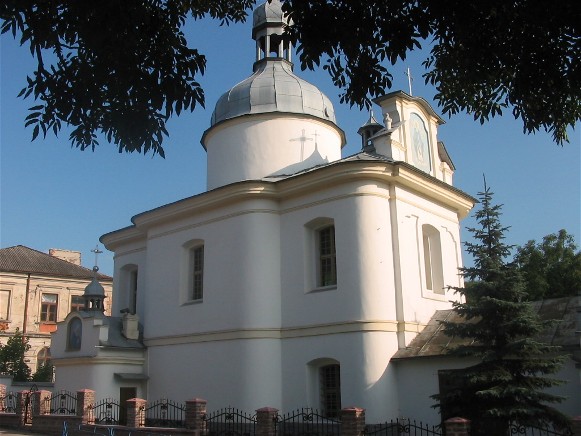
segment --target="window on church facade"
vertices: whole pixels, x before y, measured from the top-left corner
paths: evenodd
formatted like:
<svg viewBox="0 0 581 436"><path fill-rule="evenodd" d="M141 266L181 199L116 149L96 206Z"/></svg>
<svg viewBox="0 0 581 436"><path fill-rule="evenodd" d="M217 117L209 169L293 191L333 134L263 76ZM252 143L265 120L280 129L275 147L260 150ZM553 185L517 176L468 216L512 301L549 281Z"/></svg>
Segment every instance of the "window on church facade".
<svg viewBox="0 0 581 436"><path fill-rule="evenodd" d="M317 286L322 287L336 285L337 281L336 255L335 234L335 225L329 225L318 230L318 275Z"/></svg>
<svg viewBox="0 0 581 436"><path fill-rule="evenodd" d="M58 294L42 294L41 301L41 307L40 322L57 322Z"/></svg>
<svg viewBox="0 0 581 436"><path fill-rule="evenodd" d="M340 364L330 364L321 367L319 370L320 395L322 414L328 418L338 418L341 410L341 394L340 371Z"/></svg>
<svg viewBox="0 0 581 436"><path fill-rule="evenodd" d="M122 267L120 273L120 292L119 303L121 308L135 315L137 307L138 281L138 266L134 264L127 264Z"/></svg>
<svg viewBox="0 0 581 436"><path fill-rule="evenodd" d="M70 311L82 311L84 308L84 300L83 296L76 295L72 295L74 296L71 296L71 304Z"/></svg>
<svg viewBox="0 0 581 436"><path fill-rule="evenodd" d="M445 293L444 285L442 255L440 235L437 229L430 225L426 224L422 226L423 245L423 255L424 267L425 285L426 289L434 293L441 294Z"/></svg>
<svg viewBox="0 0 581 436"><path fill-rule="evenodd" d="M199 300L203 299L203 286L204 264L204 245L199 245L190 249L190 261L191 281L190 286L191 296L191 300Z"/></svg>
<svg viewBox="0 0 581 436"><path fill-rule="evenodd" d="M137 285L138 281L138 269L136 268L129 272L129 297L130 309L132 314L136 314L137 304L137 295L138 289Z"/></svg>
<svg viewBox="0 0 581 436"><path fill-rule="evenodd" d="M78 350L81 348L82 334L82 322L80 318L74 317L76 318L72 318L68 325L67 346L67 350Z"/></svg>

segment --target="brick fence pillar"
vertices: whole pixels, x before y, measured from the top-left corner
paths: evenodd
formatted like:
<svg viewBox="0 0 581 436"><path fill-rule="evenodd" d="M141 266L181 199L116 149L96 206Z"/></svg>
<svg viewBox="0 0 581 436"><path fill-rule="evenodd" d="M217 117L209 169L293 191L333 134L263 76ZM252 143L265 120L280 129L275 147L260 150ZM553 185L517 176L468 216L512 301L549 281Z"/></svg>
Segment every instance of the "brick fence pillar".
<svg viewBox="0 0 581 436"><path fill-rule="evenodd" d="M6 408L6 401L5 396L6 398L7 392L6 385L2 384L0 384L0 411L4 411Z"/></svg>
<svg viewBox="0 0 581 436"><path fill-rule="evenodd" d="M470 436L470 420L458 417L448 419L444 422L446 434L446 436Z"/></svg>
<svg viewBox="0 0 581 436"><path fill-rule="evenodd" d="M17 393L16 409L16 414L19 418L19 426L25 426L27 419L27 413L30 413L30 408L29 404L30 400L29 395L30 391L26 390L25 391L21 391Z"/></svg>
<svg viewBox="0 0 581 436"><path fill-rule="evenodd" d="M186 429L199 430L201 434L205 434L206 430L206 420L205 422L207 401L203 399L197 398L193 398L195 399L186 400Z"/></svg>
<svg viewBox="0 0 581 436"><path fill-rule="evenodd" d="M573 436L581 436L581 415L573 418L572 417L571 423L572 421L572 428Z"/></svg>
<svg viewBox="0 0 581 436"><path fill-rule="evenodd" d="M145 399L134 398L127 400L127 427L137 428L145 426L145 410L147 403Z"/></svg>
<svg viewBox="0 0 581 436"><path fill-rule="evenodd" d="M34 392L30 395L31 401L31 412L33 417L36 416L50 414L50 408L51 404L50 401L52 393L46 390L39 390Z"/></svg>
<svg viewBox="0 0 581 436"><path fill-rule="evenodd" d="M76 415L82 417L82 423L84 424L93 423L94 421L93 409L95 400L95 391L87 389L77 391L77 404Z"/></svg>
<svg viewBox="0 0 581 436"><path fill-rule="evenodd" d="M256 410L256 422L257 426L256 431L256 436L276 436L276 419L278 415L278 409L269 407L265 407L260 409Z"/></svg>
<svg viewBox="0 0 581 436"><path fill-rule="evenodd" d="M342 410L340 411L341 423L341 436L361 436L365 429L365 409L354 407L340 409Z"/></svg>

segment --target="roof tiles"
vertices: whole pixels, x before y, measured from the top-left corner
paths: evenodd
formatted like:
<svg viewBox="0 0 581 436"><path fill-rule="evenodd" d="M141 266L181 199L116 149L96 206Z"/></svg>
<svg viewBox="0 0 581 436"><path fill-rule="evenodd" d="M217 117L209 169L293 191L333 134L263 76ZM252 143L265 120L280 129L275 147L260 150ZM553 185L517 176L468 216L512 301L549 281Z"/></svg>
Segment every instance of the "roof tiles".
<svg viewBox="0 0 581 436"><path fill-rule="evenodd" d="M0 249L0 271L17 273L65 277L81 279L92 279L94 274L92 270L63 260L39 251L20 245L6 248ZM98 280L112 280L112 277L102 274L97 274Z"/></svg>

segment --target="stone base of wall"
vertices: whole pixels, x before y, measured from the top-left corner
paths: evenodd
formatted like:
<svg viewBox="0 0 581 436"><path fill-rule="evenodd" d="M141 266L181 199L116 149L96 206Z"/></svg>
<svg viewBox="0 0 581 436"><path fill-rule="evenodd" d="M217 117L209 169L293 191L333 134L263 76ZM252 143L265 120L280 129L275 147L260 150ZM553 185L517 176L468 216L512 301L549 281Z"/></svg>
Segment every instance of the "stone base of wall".
<svg viewBox="0 0 581 436"><path fill-rule="evenodd" d="M133 428L122 426L110 426L90 425L84 424L79 428L78 422L76 425L67 427L68 431L68 436L87 436L88 432L96 434L109 434L110 429L114 429L115 436L129 436L133 434L137 431L141 432L146 432L151 435L158 433L161 435L166 435L170 434L173 436L200 436L200 430L189 430L185 429L145 427Z"/></svg>
<svg viewBox="0 0 581 436"><path fill-rule="evenodd" d="M67 428L77 428L82 421L82 417L67 415L38 415L33 417L32 424L30 428L31 431L48 435L53 435L57 436L62 435L64 423L67 422Z"/></svg>
<svg viewBox="0 0 581 436"><path fill-rule="evenodd" d="M16 428L20 426L20 420L19 416L14 413L0 413L0 427L11 428Z"/></svg>

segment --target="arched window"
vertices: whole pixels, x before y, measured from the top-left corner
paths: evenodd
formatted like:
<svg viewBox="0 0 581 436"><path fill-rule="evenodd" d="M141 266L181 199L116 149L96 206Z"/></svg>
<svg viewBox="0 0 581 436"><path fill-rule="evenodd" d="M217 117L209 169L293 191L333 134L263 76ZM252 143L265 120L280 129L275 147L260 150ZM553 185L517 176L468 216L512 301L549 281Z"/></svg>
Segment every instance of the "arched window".
<svg viewBox="0 0 581 436"><path fill-rule="evenodd" d="M181 274L180 283L180 298L183 304L194 303L199 303L203 302L204 295L205 273L206 256L204 240L200 239L193 239L183 244Z"/></svg>
<svg viewBox="0 0 581 436"><path fill-rule="evenodd" d="M441 247L440 234L436 228L425 223L422 227L423 253L425 284L426 289L438 294L445 294L443 274L442 252Z"/></svg>
<svg viewBox="0 0 581 436"><path fill-rule="evenodd" d="M137 311L138 287L138 265L130 264L124 266L121 270L121 294L119 302L120 309L128 309L130 313L135 314Z"/></svg>
<svg viewBox="0 0 581 436"><path fill-rule="evenodd" d="M318 273L318 286L322 287L336 285L337 281L336 256L335 233L335 227L333 223L317 230L317 237Z"/></svg>
<svg viewBox="0 0 581 436"><path fill-rule="evenodd" d="M331 218L325 218L321 217L313 220L305 225L307 233L305 259L306 263L307 285L308 290L314 289L318 290L326 288L333 289L337 286L338 281L337 276L337 254L335 233L335 221Z"/></svg>
<svg viewBox="0 0 581 436"><path fill-rule="evenodd" d="M37 368L39 368L51 362L51 355L50 350L48 347L44 347L38 352L37 357Z"/></svg>
<svg viewBox="0 0 581 436"><path fill-rule="evenodd" d="M328 418L339 418L341 407L341 373L340 364L337 360L330 358L318 358L308 363L308 396L310 405L320 410L322 415Z"/></svg>
<svg viewBox="0 0 581 436"><path fill-rule="evenodd" d="M82 322L80 318L75 317L70 320L68 325L67 350L78 350L81 348L82 338Z"/></svg>
<svg viewBox="0 0 581 436"><path fill-rule="evenodd" d="M191 248L189 252L190 266L190 284L189 282L190 298L192 301L203 300L204 256L204 245L202 244Z"/></svg>

